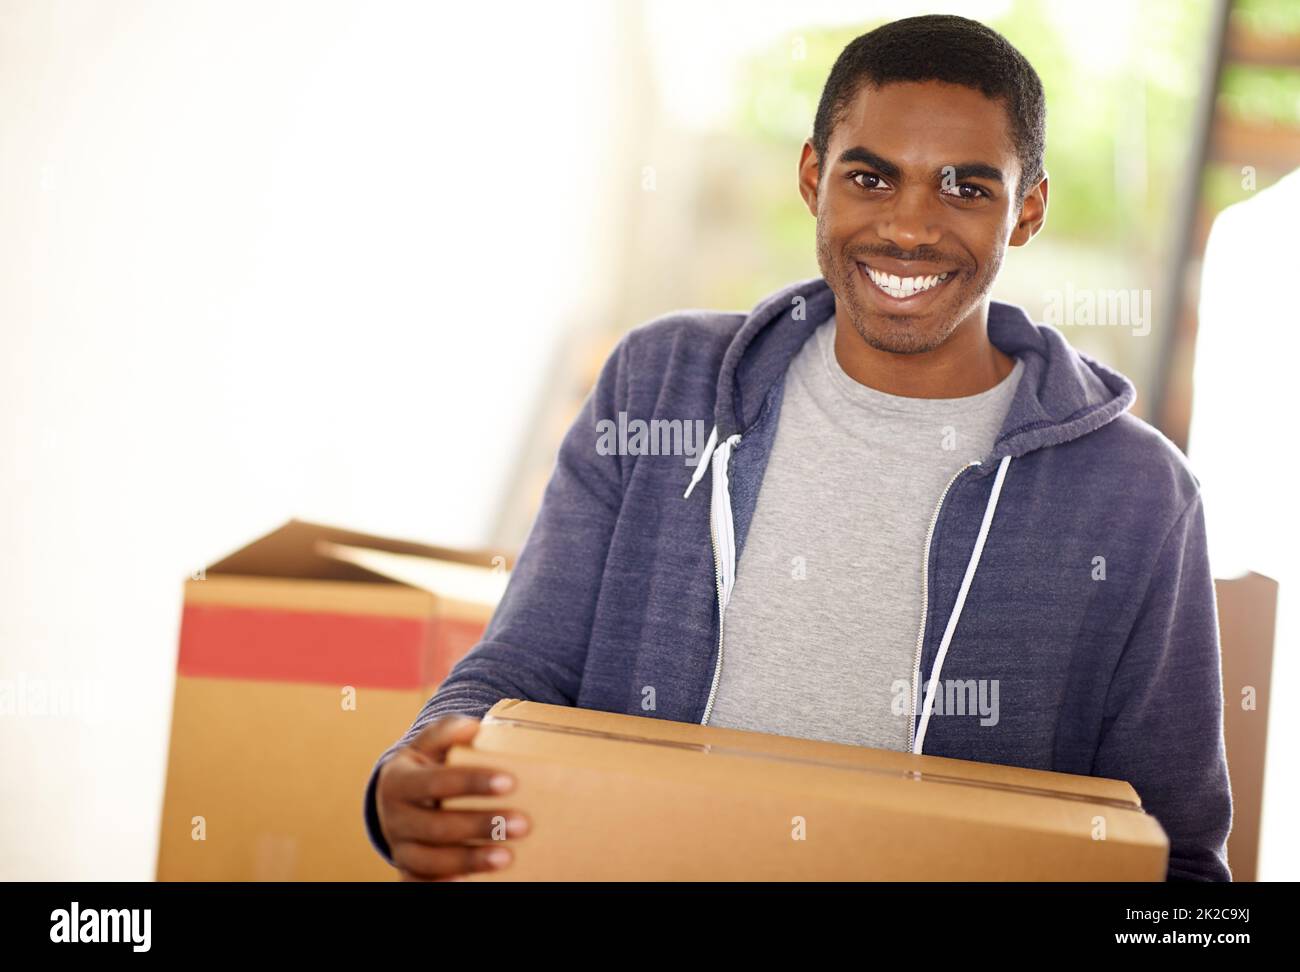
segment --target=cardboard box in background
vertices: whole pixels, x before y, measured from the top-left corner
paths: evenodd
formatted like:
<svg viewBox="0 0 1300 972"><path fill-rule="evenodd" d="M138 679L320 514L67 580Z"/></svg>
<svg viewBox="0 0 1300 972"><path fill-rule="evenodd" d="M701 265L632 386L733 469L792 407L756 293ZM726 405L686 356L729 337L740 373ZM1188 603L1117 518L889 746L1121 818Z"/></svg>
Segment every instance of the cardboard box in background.
<svg viewBox="0 0 1300 972"><path fill-rule="evenodd" d="M1133 787L1120 781L904 753L504 699L486 715L472 744L450 749L447 763L487 765L515 773L519 785L506 797L458 797L444 802L449 809L516 807L531 816L531 833L510 843L516 860L504 871L473 874L472 880L816 881L1053 880L1164 881L1169 842L1158 822L1143 811ZM1106 839L1096 839L1102 821Z"/></svg>
<svg viewBox="0 0 1300 972"><path fill-rule="evenodd" d="M404 733L453 664L479 640L508 577L510 558L489 552L464 552L392 540L293 520L186 581L157 874L158 880L392 880L396 875L371 848L363 828L362 801L366 780L378 756Z"/></svg>

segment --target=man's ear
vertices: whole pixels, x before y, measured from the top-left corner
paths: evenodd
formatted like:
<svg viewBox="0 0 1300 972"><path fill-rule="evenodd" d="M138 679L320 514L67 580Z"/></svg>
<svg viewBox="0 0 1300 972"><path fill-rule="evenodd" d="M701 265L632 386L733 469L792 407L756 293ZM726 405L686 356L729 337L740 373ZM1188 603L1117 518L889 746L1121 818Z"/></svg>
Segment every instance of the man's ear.
<svg viewBox="0 0 1300 972"><path fill-rule="evenodd" d="M798 186L800 194L804 200L811 214L815 217L818 212L818 204L821 174L819 161L811 140L807 139L803 145L798 168Z"/></svg>
<svg viewBox="0 0 1300 972"><path fill-rule="evenodd" d="M1042 179L1027 195L1021 205L1016 224L1009 239L1009 246L1023 246L1039 232L1044 224L1046 217L1049 184L1048 175L1045 170Z"/></svg>

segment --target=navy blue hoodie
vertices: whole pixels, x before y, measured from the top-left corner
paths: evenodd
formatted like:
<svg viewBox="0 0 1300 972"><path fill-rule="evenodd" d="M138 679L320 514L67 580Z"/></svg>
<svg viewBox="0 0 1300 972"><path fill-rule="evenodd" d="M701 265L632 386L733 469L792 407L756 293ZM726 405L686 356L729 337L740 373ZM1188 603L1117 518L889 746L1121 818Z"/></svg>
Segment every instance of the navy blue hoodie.
<svg viewBox="0 0 1300 972"><path fill-rule="evenodd" d="M941 497L917 497L933 511L928 547L915 553L925 566L923 618L917 638L911 733L914 752L1129 781L1170 837L1170 879L1231 880L1225 854L1232 810L1223 737L1223 703L1216 610L1199 485L1180 452L1160 433L1128 412L1136 394L1128 379L1072 348L1055 329L1033 323L1021 308L994 301L989 307L988 334L993 345L1024 362L1023 375L991 454L959 471ZM630 331L615 348L562 444L542 503L502 600L480 642L453 669L403 738L380 757L365 793L365 822L373 845L391 861L375 812L374 789L379 765L431 721L452 712L481 716L499 699L510 698L706 723L726 656L721 622L773 442L788 365L805 340L834 312L834 295L820 276L768 296L750 314L694 310L669 314ZM597 446L603 422L616 421L702 421L714 431L694 468L679 456L614 454ZM998 721L949 711L928 719L927 684L950 680L996 680L1001 695Z"/></svg>

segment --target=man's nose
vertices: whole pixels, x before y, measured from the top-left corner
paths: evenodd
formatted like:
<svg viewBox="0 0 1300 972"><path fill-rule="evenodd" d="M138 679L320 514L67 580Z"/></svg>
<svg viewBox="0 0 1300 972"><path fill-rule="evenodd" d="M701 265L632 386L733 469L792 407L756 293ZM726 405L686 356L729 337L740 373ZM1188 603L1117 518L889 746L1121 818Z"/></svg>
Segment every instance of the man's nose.
<svg viewBox="0 0 1300 972"><path fill-rule="evenodd" d="M890 241L902 249L910 250L920 246L937 244L942 234L940 223L940 204L931 190L921 187L913 187L897 192L881 214L877 231L880 237Z"/></svg>

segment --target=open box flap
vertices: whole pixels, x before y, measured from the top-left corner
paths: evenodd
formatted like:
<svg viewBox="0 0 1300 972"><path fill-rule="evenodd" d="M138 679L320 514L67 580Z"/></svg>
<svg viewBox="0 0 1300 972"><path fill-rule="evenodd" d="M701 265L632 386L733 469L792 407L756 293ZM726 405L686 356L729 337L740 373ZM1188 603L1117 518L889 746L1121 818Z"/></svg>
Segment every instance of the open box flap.
<svg viewBox="0 0 1300 972"><path fill-rule="evenodd" d="M463 551L372 535L300 520L292 519L283 526L240 549L206 568L206 574L321 580L331 580L386 584L402 583L349 560L327 555L319 542L330 543L435 559L458 564L494 567L494 557L508 569L513 566L513 557L498 551Z"/></svg>

